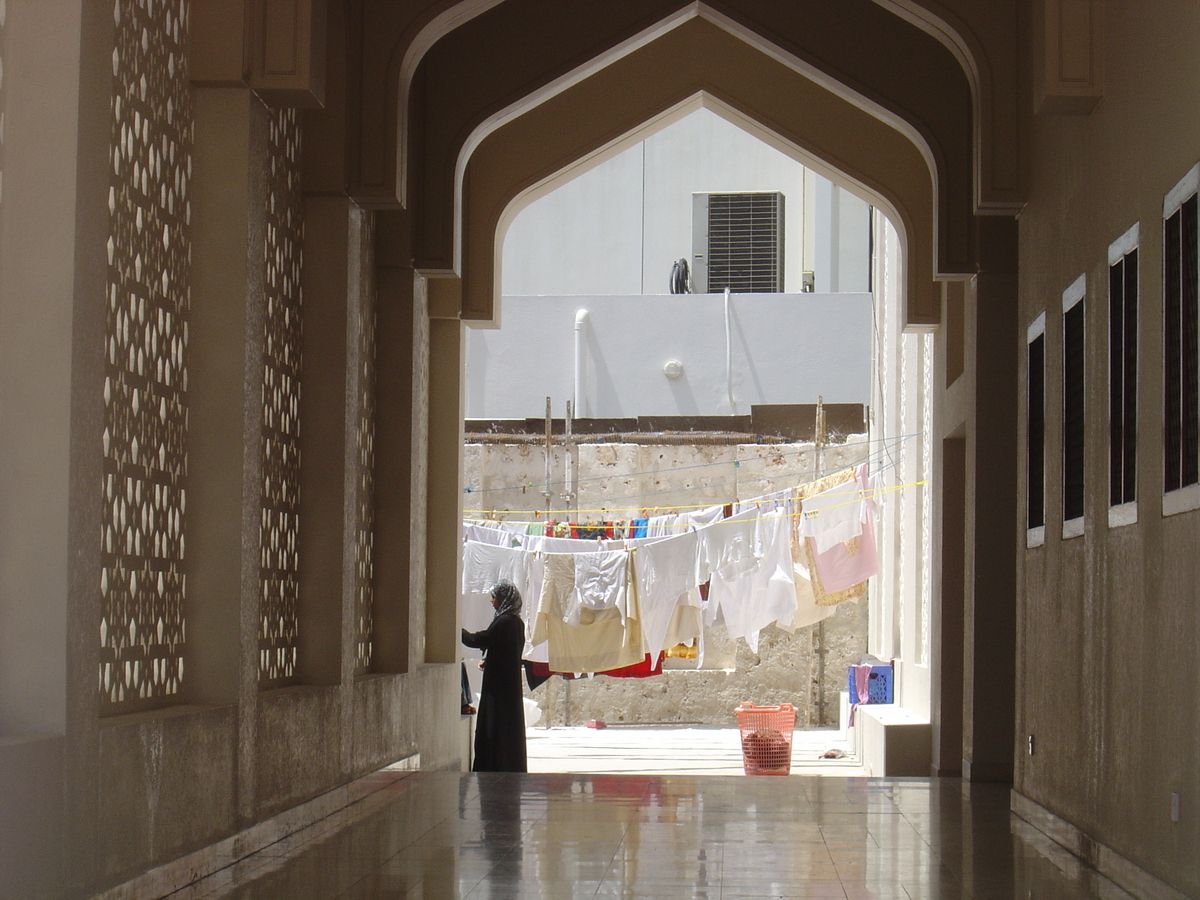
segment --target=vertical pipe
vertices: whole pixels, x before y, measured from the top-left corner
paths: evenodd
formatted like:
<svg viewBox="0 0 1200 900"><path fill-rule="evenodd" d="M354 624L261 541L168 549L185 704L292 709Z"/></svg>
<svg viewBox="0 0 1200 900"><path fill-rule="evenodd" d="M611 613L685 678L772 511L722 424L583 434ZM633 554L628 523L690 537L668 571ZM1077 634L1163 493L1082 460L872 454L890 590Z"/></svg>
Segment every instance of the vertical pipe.
<svg viewBox="0 0 1200 900"><path fill-rule="evenodd" d="M576 314L574 326L574 410L576 415L583 416L589 412L585 405L585 349L586 327L588 319L588 311L584 309L579 309Z"/></svg>
<svg viewBox="0 0 1200 900"><path fill-rule="evenodd" d="M729 407L729 415L734 415L736 410L733 392L732 353L730 288L727 286L724 291L725 336L726 340L726 390Z"/></svg>
<svg viewBox="0 0 1200 900"><path fill-rule="evenodd" d="M550 489L552 456L552 408L551 397L547 396L545 412L545 465L544 488L543 493L546 504L547 515L549 515L552 503L552 493Z"/></svg>

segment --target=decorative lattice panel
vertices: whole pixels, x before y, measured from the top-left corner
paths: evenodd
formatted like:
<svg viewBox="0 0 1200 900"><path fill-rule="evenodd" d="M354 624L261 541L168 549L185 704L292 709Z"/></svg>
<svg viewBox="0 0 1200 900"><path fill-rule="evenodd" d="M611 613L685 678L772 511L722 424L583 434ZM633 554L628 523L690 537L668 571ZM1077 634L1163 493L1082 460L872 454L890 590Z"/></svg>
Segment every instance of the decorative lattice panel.
<svg viewBox="0 0 1200 900"><path fill-rule="evenodd" d="M99 690L103 707L112 712L164 703L179 693L183 677L185 582L183 574L187 415L187 319L189 304L189 181L191 169L192 121L187 65L187 0L117 0L114 6L115 36L113 63L110 210L105 348L105 404Z"/></svg>
<svg viewBox="0 0 1200 900"><path fill-rule="evenodd" d="M300 388L302 348L301 277L303 236L303 202L300 187L300 131L298 115L294 108L269 112L269 171L265 250L265 319L262 398L261 600L259 646L259 680L262 687L283 685L296 676L298 632L299 560L298 544L300 457Z"/></svg>
<svg viewBox="0 0 1200 900"><path fill-rule="evenodd" d="M374 217L367 213L363 226L363 266L364 278L358 311L359 322L358 377L359 394L357 440L357 500L355 562L356 670L361 673L369 671L372 662L373 606L374 447L376 295L373 273Z"/></svg>

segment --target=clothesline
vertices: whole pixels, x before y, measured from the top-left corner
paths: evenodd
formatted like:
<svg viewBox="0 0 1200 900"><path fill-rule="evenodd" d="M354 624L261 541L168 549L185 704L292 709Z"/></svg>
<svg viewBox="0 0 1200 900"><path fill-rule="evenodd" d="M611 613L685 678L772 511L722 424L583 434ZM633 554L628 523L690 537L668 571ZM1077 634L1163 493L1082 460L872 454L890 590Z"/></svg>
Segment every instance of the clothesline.
<svg viewBox="0 0 1200 900"><path fill-rule="evenodd" d="M765 457L749 457L745 459L724 460L716 462L692 464L670 468L671 473L696 469L708 469L716 467L733 465L740 468L743 463L766 462ZM872 454L871 458L885 455L890 459L893 448L902 442L925 435L923 431L879 439L881 449ZM607 481L617 478L628 478L657 475L658 469L618 474L593 476L573 480L572 484L576 486L597 481ZM533 481L521 484L484 488L469 484L463 488L463 493L474 494L513 491L537 487ZM868 439L823 447L822 451L839 451L871 443ZM816 448L808 448L776 455L785 458L818 452ZM777 475L763 475L764 478L794 478L796 473L782 473ZM559 488L568 485L565 480L551 481L548 487Z"/></svg>
<svg viewBox="0 0 1200 900"><path fill-rule="evenodd" d="M842 602L864 596L868 579L878 572L873 499L895 489L871 490L864 464L785 491L743 502L736 513L726 516L727 504L714 505L691 519L687 532L665 533L655 529L675 520L674 514L637 520L633 528L590 540L519 531L520 523L503 523L505 527L470 525L464 546L463 593L484 595L499 578L511 579L529 600L526 659L547 663L553 671L600 672L638 663L682 642L697 641L702 660L704 629L723 624L732 638L742 637L756 650L760 631L773 622L790 631L817 623ZM797 519L792 511L796 503L819 515ZM769 511L754 508L759 503L775 507Z"/></svg>
<svg viewBox="0 0 1200 900"><path fill-rule="evenodd" d="M492 521L502 521L514 525L543 525L557 516L564 515L577 516L581 513L610 513L616 511L608 508L557 510L544 511L534 510L483 510L480 516L464 516L464 522L485 523ZM843 503L829 505L824 509L831 509L857 502L864 498L873 499L902 490L927 484L925 479L904 484L870 489L863 491L857 489L837 492L846 494L850 498ZM666 513L692 509L703 509L718 505L726 505L760 503L764 504L781 502L782 498L774 500L759 498L736 500L728 504L703 503L680 506L665 506L645 507L641 510L649 515L661 512ZM496 515L515 515L530 514L536 516L535 520L497 520ZM804 513L790 511L789 516L794 518ZM690 523L677 523L681 527L691 527Z"/></svg>

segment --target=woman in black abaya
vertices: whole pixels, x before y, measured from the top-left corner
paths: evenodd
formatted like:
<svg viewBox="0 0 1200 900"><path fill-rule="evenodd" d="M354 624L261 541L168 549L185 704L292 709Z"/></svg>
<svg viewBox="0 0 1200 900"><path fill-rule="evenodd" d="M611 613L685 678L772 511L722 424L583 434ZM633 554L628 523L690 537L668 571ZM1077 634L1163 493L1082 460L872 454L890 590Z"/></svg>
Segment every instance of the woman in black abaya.
<svg viewBox="0 0 1200 900"><path fill-rule="evenodd" d="M483 676L476 726L474 772L527 772L527 764L521 660L525 642L524 626L519 614L522 602L520 592L510 581L502 580L491 587L491 601L496 613L487 629L473 633L462 630L462 644L484 651Z"/></svg>

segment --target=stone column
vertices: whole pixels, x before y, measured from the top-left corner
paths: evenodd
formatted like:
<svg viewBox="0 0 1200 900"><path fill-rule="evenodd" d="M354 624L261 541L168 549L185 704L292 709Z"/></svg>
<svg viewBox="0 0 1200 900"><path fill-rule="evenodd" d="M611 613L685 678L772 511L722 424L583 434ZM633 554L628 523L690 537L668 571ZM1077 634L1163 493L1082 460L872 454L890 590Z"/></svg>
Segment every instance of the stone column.
<svg viewBox="0 0 1200 900"><path fill-rule="evenodd" d="M424 661L425 631L427 468L429 415L429 322L424 281L406 261L412 257L407 242L407 219L403 213L377 214L378 304L376 378L378 416L375 439L375 672L411 672Z"/></svg>
<svg viewBox="0 0 1200 900"><path fill-rule="evenodd" d="M346 638L344 617L352 559L346 560L345 522L353 503L351 424L348 420L352 387L348 355L355 343L348 306L348 256L352 205L348 198L310 195L305 197L305 233L303 279L304 331L301 400L301 449L300 600L299 667L301 680L308 684L339 684L342 680Z"/></svg>
<svg viewBox="0 0 1200 900"><path fill-rule="evenodd" d="M963 720L963 777L973 781L1011 782L1013 770L1015 698L1015 613L1016 593L1018 405L1017 363L1020 344L1017 326L1017 228L1015 220L981 216L977 221L981 259L974 285L973 315L968 317L968 338L974 382L972 413L968 418L966 489L966 589L964 601Z"/></svg>
<svg viewBox="0 0 1200 900"><path fill-rule="evenodd" d="M429 663L453 663L459 659L458 599L461 582L462 502L464 325L459 316L461 283L453 276L430 276L425 279L430 313L430 355L428 508L427 587L424 662Z"/></svg>
<svg viewBox="0 0 1200 900"><path fill-rule="evenodd" d="M4 190L0 199L0 352L0 413L6 425L0 434L0 504L4 525L0 537L0 735L0 896L34 896L59 892L61 878L78 885L94 840L100 551L106 258L112 37L112 11L81 10L81 3L10 3L0 31L5 129L0 156Z"/></svg>
<svg viewBox="0 0 1200 900"><path fill-rule="evenodd" d="M192 309L189 327L189 492L186 525L189 598L185 689L191 702L238 704L238 810L244 817L253 813L255 786L254 754L258 689L258 647L261 478L263 282L263 221L264 183L254 163L266 135L266 109L248 90L237 88L195 88L194 93L195 126Z"/></svg>

